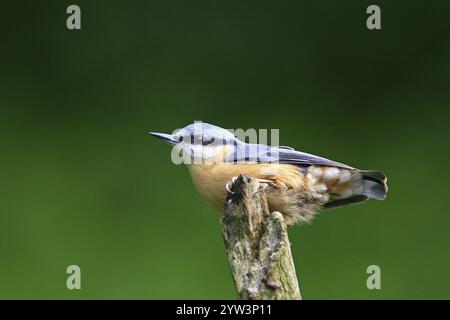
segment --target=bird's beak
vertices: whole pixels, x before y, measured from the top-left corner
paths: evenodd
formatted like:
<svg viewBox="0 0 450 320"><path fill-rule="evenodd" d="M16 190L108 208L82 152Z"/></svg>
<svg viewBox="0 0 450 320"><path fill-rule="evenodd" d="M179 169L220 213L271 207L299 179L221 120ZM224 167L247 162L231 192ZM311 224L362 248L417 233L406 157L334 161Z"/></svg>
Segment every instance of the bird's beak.
<svg viewBox="0 0 450 320"><path fill-rule="evenodd" d="M161 139L167 141L172 144L176 144L180 142L179 141L173 138L173 136L169 134L154 132L149 132L149 134L153 136Z"/></svg>

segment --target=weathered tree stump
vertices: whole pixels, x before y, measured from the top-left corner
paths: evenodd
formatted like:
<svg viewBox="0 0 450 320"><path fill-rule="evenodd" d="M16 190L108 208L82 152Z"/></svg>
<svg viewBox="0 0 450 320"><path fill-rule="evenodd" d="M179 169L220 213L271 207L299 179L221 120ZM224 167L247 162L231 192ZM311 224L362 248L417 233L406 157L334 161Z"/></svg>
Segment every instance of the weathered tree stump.
<svg viewBox="0 0 450 320"><path fill-rule="evenodd" d="M291 252L287 231L282 214L278 212L269 212L267 200L259 182L241 175L233 184L228 195L223 216L221 220L222 231L234 282L240 299L259 300L300 300L301 296Z"/></svg>

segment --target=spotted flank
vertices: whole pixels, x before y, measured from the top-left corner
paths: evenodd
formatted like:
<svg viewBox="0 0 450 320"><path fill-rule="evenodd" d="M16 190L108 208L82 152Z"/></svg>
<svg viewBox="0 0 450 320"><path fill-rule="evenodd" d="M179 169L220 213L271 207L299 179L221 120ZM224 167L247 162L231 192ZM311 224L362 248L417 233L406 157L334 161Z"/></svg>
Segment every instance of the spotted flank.
<svg viewBox="0 0 450 320"><path fill-rule="evenodd" d="M306 171L306 180L309 188L326 208L335 207L361 202L371 198L381 200L385 198L387 190L386 179L383 173L376 171L365 171L354 169L350 169L330 167L309 166Z"/></svg>

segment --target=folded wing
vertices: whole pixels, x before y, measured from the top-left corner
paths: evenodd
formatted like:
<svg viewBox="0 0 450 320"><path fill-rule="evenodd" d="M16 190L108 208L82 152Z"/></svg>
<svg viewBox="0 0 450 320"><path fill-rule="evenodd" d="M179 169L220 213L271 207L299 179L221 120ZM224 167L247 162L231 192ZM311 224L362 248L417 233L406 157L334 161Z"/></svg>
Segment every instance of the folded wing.
<svg viewBox="0 0 450 320"><path fill-rule="evenodd" d="M287 147L273 147L265 145L253 144L244 144L236 146L235 152L229 160L235 162L247 162L270 163L279 163L292 164L302 166L309 166L311 165L335 167L349 169L354 169L354 168L345 164L334 161L318 156L294 150L293 148Z"/></svg>

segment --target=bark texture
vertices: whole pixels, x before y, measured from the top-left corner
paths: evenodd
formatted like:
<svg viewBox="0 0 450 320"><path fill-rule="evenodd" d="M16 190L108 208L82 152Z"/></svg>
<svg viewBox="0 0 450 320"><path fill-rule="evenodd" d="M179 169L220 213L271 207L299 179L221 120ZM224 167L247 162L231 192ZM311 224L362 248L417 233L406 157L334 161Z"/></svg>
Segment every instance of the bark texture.
<svg viewBox="0 0 450 320"><path fill-rule="evenodd" d="M239 298L251 300L300 300L301 296L290 248L287 230L282 214L278 212L269 212L267 200L261 184L256 180L240 175L231 187L231 191L228 195L223 216L221 220L221 225L232 274Z"/></svg>

